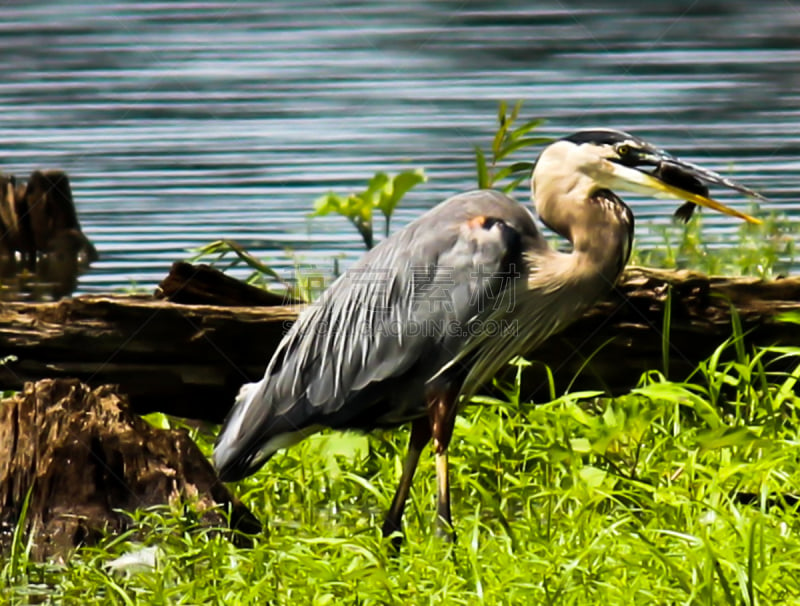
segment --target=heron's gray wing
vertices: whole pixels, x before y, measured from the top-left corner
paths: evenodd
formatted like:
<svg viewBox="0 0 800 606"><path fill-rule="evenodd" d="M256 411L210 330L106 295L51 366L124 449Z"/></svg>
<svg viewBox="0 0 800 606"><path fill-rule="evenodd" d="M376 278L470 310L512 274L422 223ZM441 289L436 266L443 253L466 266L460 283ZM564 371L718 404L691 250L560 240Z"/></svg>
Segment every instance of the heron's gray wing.
<svg viewBox="0 0 800 606"><path fill-rule="evenodd" d="M467 338L469 323L519 272L510 274L508 268L532 242L543 245L530 214L509 197L496 192L480 191L454 196L381 243L328 289L319 301L304 311L281 343L261 382L244 388L219 438L215 456L218 466L247 450L252 457L256 443L262 451L247 464L253 466L264 461L274 450L304 436L303 428L322 426L349 427L368 412L376 419L396 417L400 423L404 411L391 410L404 395L421 400L424 383L439 367L456 354ZM375 387L395 378L407 379L398 392L374 396Z"/></svg>
<svg viewBox="0 0 800 606"><path fill-rule="evenodd" d="M446 360L456 354L464 335L459 330L486 305L487 299L498 294L510 248L521 232L534 228L529 214L512 200L494 192L478 192L454 197L369 253L353 268L335 282L317 303L304 313L285 339L266 373L271 389L277 397L275 413L281 416L304 401L309 414L330 414L341 409L353 393L373 383L402 374L433 348ZM487 225L475 222L476 217L502 219L503 223Z"/></svg>

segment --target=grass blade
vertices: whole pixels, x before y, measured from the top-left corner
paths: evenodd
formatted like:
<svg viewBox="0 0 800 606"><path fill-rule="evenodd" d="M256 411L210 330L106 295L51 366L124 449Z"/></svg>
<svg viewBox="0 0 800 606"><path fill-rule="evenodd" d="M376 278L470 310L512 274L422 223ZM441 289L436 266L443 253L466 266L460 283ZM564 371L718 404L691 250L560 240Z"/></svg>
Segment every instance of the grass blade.
<svg viewBox="0 0 800 606"><path fill-rule="evenodd" d="M483 151L477 146L475 146L476 166L478 181L478 189L487 189L491 187L486 161Z"/></svg>
<svg viewBox="0 0 800 606"><path fill-rule="evenodd" d="M662 331L662 364L664 376L669 379L669 373L670 351L671 345L670 341L672 310L672 286L669 284L667 291L663 314Z"/></svg>
<svg viewBox="0 0 800 606"><path fill-rule="evenodd" d="M495 159L499 162L514 152L527 147L542 145L549 143L552 139L544 137L532 137L530 138L526 138L518 139L510 143L502 149Z"/></svg>

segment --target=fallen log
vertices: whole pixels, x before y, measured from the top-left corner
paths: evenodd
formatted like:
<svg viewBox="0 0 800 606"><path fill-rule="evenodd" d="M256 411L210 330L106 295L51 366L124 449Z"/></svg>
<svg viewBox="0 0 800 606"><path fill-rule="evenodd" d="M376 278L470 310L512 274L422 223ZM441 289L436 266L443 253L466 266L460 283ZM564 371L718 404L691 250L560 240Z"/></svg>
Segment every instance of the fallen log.
<svg viewBox="0 0 800 606"><path fill-rule="evenodd" d="M256 307L224 307L212 305L185 305L143 296L83 296L51 303L8 303L0 306L0 358L11 354L17 359L0 365L0 388L20 389L24 382L47 377L76 377L90 385L118 384L137 413L159 411L174 415L217 422L223 420L241 383L259 379L272 352L302 307L298 306ZM562 334L555 336L530 356L551 366L558 389L604 389L615 395L633 387L644 371L662 368L662 332L665 304L670 298L671 316L669 377L678 380L684 378L731 333L731 309L739 315L749 345L800 345L800 325L779 321L781 312L800 312L800 278L789 278L766 281L748 278L709 277L693 272L630 268L613 293ZM529 374L523 396L538 400L547 397L546 380L534 369Z"/></svg>
<svg viewBox="0 0 800 606"><path fill-rule="evenodd" d="M139 413L161 411L178 416L219 422L223 418L238 387L263 372L268 356L297 315L296 307L230 307L179 304L144 296L83 296L51 303L11 303L0 305L0 351L17 359L0 366L0 383L3 389L20 389L25 382L47 377L76 377L90 385L117 384L128 397L134 410Z"/></svg>
<svg viewBox="0 0 800 606"><path fill-rule="evenodd" d="M279 294L246 283L229 276L210 266L203 264L191 264L187 262L178 261L173 264L168 275L159 285L154 297L184 304L202 304L228 306L268 306L301 304L305 302L286 294Z"/></svg>
<svg viewBox="0 0 800 606"><path fill-rule="evenodd" d="M0 554L8 548L18 521L24 524L26 541L31 532L32 555L36 560L65 557L76 547L92 544L107 532L121 532L132 525L133 519L124 512L160 505L193 506L202 524L219 527L228 525L217 505L229 507L231 525L245 532L258 532L261 526L254 517L218 480L213 468L185 431L157 429L129 411L125 399L108 385L92 389L76 380L48 380L26 385L23 392L0 402ZM22 511L27 498L27 512Z"/></svg>

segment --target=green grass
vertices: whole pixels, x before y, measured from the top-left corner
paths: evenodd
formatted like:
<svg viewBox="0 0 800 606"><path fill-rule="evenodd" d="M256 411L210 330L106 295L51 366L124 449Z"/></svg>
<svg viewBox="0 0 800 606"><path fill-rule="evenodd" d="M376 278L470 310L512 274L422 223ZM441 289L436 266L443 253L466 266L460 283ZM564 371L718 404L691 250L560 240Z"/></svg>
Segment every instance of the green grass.
<svg viewBox="0 0 800 606"><path fill-rule="evenodd" d="M698 211L686 226L680 222L658 227L653 231L662 238L662 245L652 249L635 249L630 264L670 268L696 270L710 275L751 276L766 278L788 274L795 263L798 228L786 215L775 211L765 213L758 204L751 204L747 212L763 220L761 226L743 222L738 228L736 246L732 246L731 238L715 235L702 231L702 214Z"/></svg>
<svg viewBox="0 0 800 606"><path fill-rule="evenodd" d="M397 482L407 430L367 436L333 433L316 436L274 458L263 470L236 488L267 528L251 548L237 548L217 530L200 528L184 509L138 512L136 529L124 536L108 536L98 547L84 548L64 564L29 562L23 536L0 570L0 602L203 604L208 603L395 604L751 604L800 603L800 519L793 495L800 494L800 402L792 390L800 373L800 349L781 351L791 373L772 373L761 352L749 352L734 337L698 369L693 383L670 383L654 370L629 395L611 400L595 393L575 393L532 407L512 384L500 400L483 398L458 420L451 458L455 524L459 537L454 547L437 540L433 531L435 474L430 454L422 459L406 518L406 544L395 557L377 530ZM120 555L146 546L157 547L156 568L138 572L111 572L106 565ZM212 435L194 432L199 445L208 453Z"/></svg>

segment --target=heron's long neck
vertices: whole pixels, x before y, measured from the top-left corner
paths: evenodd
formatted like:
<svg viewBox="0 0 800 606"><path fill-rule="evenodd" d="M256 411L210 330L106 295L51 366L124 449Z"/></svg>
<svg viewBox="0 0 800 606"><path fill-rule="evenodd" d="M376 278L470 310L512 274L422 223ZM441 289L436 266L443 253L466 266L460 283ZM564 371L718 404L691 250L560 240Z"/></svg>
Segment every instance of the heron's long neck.
<svg viewBox="0 0 800 606"><path fill-rule="evenodd" d="M597 224L575 234L572 240L573 250L569 255L574 270L588 278L593 274L613 285L623 270L630 256L633 232L632 215L631 222L625 224L613 223Z"/></svg>
<svg viewBox="0 0 800 606"><path fill-rule="evenodd" d="M490 317L510 321L514 329L505 332L500 336L485 334L475 339L455 358L454 362L470 361L472 369L464 383L462 394L470 395L499 371L511 356L530 353L551 335L565 328L610 291L628 259L632 237L633 219L629 209L615 195L607 204L620 204L612 209L598 198L591 201L598 207L589 207L585 213L555 214L563 222L548 221L548 217L540 216L550 227L571 241L574 250L567 253L557 251L544 244L526 250L523 254L527 272L527 282L518 282L518 287L505 293L511 300L508 306L500 305L498 315ZM447 368L460 365L452 363Z"/></svg>
<svg viewBox="0 0 800 606"><path fill-rule="evenodd" d="M511 355L527 355L551 335L564 329L600 300L612 289L628 258L631 239L629 229L621 230L618 225L600 223L585 229L573 229L569 235L574 249L570 252L559 252L547 246L524 252L524 257L528 274L527 281L508 294L512 299L506 318L514 328L500 336L479 337L460 353L455 361L470 360L472 369L464 383L462 393L470 396L501 369Z"/></svg>
<svg viewBox="0 0 800 606"><path fill-rule="evenodd" d="M531 266L538 268L531 272L528 283L528 290L552 293L556 299L563 299L564 314L577 313L596 302L611 289L621 273L630 255L633 232L633 217L628 208L615 196L609 192L613 198L602 197L591 202L604 205L601 212L588 214L588 220L580 221L573 217L573 223L568 226L553 226L572 243L573 251L565 253L550 250L544 259L532 261Z"/></svg>

